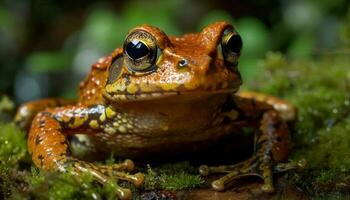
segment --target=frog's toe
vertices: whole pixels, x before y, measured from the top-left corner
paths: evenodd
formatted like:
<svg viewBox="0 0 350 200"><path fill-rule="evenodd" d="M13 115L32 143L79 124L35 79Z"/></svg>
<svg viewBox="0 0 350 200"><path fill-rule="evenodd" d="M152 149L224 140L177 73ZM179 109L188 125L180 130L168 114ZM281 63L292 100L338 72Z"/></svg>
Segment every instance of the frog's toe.
<svg viewBox="0 0 350 200"><path fill-rule="evenodd" d="M115 192L116 190L116 196L118 196L118 199L125 200L130 200L132 197L132 193L130 189L121 187L119 185L115 184L113 185Z"/></svg>
<svg viewBox="0 0 350 200"><path fill-rule="evenodd" d="M107 174L107 178L108 178L107 182L112 181L115 192L116 190L116 195L117 195L119 199L128 200L132 198L132 193L130 189L121 187L116 183L116 180L120 180L127 181L133 184L134 186L139 187L144 183L144 174L140 173L133 174L129 174L125 172L116 172L111 175ZM94 170L90 173L94 174Z"/></svg>
<svg viewBox="0 0 350 200"><path fill-rule="evenodd" d="M308 162L304 159L302 159L298 161L292 161L285 163L280 163L276 164L273 171L274 173L278 173L286 171L293 169L304 169L306 167L307 163Z"/></svg>
<svg viewBox="0 0 350 200"><path fill-rule="evenodd" d="M111 183L119 199L130 199L132 195L130 189L120 187L117 183L118 180L126 181L131 183L137 187L140 187L144 183L145 177L143 173L130 174L124 171L130 171L134 169L134 163L130 160L126 160L122 163L109 165L98 165L77 160L74 159L69 162L72 168L67 168L73 170L69 171L75 175L79 175L78 176L82 173L88 172L92 175L94 179L102 184Z"/></svg>
<svg viewBox="0 0 350 200"><path fill-rule="evenodd" d="M99 169L100 168L110 174L111 174L115 171L127 171L129 172L134 170L135 168L134 162L132 160L128 159L127 158L124 162L120 163L118 163L110 165L99 165Z"/></svg>
<svg viewBox="0 0 350 200"><path fill-rule="evenodd" d="M282 172L293 169L300 168L305 168L306 162L304 159L296 162L292 161L287 163L277 163L265 161L257 156L253 156L253 157L247 160L240 163L234 165L212 166L208 166L204 165L200 166L199 171L201 175L206 176L210 174L219 173L227 173L224 176L212 182L212 188L217 191L223 191L235 180L241 177L248 176L257 176L263 179L264 183L261 188L263 192L272 193L276 190L275 189L273 183L273 174Z"/></svg>
<svg viewBox="0 0 350 200"><path fill-rule="evenodd" d="M122 180L130 182L136 186L137 187L141 186L144 182L145 177L143 173L130 174L125 172L125 171L129 172L134 170L135 166L132 160L128 159L124 161L124 162L116 164L108 165L102 165L98 166L101 171L105 174L110 177L113 177Z"/></svg>
<svg viewBox="0 0 350 200"><path fill-rule="evenodd" d="M130 182L137 187L139 187L144 183L145 177L143 173L130 174L123 172L114 172L112 176L118 179Z"/></svg>
<svg viewBox="0 0 350 200"><path fill-rule="evenodd" d="M132 193L130 189L122 188L117 195L120 199L124 200L128 200L132 198Z"/></svg>

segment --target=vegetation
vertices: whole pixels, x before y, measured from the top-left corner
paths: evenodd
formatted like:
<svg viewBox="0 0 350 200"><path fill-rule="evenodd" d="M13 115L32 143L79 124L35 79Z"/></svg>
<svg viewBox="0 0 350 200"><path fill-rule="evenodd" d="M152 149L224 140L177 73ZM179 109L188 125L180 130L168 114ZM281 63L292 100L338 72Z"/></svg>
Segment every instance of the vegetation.
<svg viewBox="0 0 350 200"><path fill-rule="evenodd" d="M192 166L191 166L189 162L182 162L174 164L165 164L154 170L148 164L147 168L146 181L145 188L151 190L155 189L174 190L191 189L203 185L204 181L198 174L196 169Z"/></svg>
<svg viewBox="0 0 350 200"><path fill-rule="evenodd" d="M318 61L302 60L289 60L279 53L269 53L266 59L260 63L263 68L266 69L264 74L256 80L250 84L250 89L256 90L267 93L287 99L299 108L299 119L295 125L294 137L294 147L292 158L297 159L306 158L308 165L306 170L299 172L288 172L287 179L298 186L302 188L312 197L316 199L341 199L349 196L350 192L348 188L350 183L350 158L348 148L350 143L350 59L348 56L336 55L328 55L319 57Z"/></svg>

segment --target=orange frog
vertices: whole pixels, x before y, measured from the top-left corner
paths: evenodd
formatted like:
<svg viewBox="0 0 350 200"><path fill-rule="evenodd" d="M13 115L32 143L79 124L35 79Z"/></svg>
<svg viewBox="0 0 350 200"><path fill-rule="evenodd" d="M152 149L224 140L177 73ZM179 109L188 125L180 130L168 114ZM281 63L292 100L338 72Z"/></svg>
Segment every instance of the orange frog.
<svg viewBox="0 0 350 200"><path fill-rule="evenodd" d="M180 37L168 36L156 27L145 25L134 28L128 33L123 46L95 63L85 81L80 84L78 101L70 101L59 99L45 99L26 103L19 108L15 120L21 127L29 129L28 144L29 153L37 166L46 170L68 171L77 175L89 171L98 182L105 183L112 179L128 180L137 186L143 185L144 177L143 173L129 174L134 168L133 162L128 159L124 163L109 165L95 164L79 159L71 153L70 140L76 133L83 134L89 141L89 150L111 152L124 157L130 157L157 152L170 152L180 148L216 141L246 126L256 127L255 152L251 158L235 165L210 167L203 165L199 170L202 175L213 173L227 173L221 178L212 182L212 187L220 192L235 178L246 175L260 176L265 181L261 189L267 192L274 192L273 173L301 166L301 162L282 163L287 160L291 144L291 139L286 123L296 118L296 109L288 102L266 95L248 92L237 92L242 82L237 65L242 46L241 38L232 25L225 22L217 22L206 27L199 33L186 34ZM129 199L132 192L128 189L117 186L116 192L120 199Z"/></svg>

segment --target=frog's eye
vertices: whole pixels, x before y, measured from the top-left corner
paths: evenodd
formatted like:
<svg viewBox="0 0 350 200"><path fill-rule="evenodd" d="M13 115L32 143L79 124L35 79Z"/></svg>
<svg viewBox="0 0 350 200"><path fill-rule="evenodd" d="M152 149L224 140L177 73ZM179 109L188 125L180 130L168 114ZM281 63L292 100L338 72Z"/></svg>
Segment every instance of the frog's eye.
<svg viewBox="0 0 350 200"><path fill-rule="evenodd" d="M124 49L125 63L129 70L135 72L148 72L153 70L155 66L155 63L157 55L157 47L155 38L151 34L141 30L142 31L137 31L133 32L127 36L124 45Z"/></svg>
<svg viewBox="0 0 350 200"><path fill-rule="evenodd" d="M240 55L243 43L241 38L239 34L231 28L229 28L224 31L221 42L221 46L223 54L225 61L234 65L237 65L238 59Z"/></svg>
<svg viewBox="0 0 350 200"><path fill-rule="evenodd" d="M134 40L127 43L125 48L125 52L131 59L136 60L146 56L150 53L150 50L148 46L143 42L139 40Z"/></svg>

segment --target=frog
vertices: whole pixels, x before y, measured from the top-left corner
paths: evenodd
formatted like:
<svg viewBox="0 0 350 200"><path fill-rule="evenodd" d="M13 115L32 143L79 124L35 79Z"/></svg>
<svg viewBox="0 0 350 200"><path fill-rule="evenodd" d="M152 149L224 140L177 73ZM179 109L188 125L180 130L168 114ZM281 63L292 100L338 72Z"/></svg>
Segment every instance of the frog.
<svg viewBox="0 0 350 200"><path fill-rule="evenodd" d="M217 173L223 174L221 178L213 181L211 185L214 190L223 191L227 189L232 181L243 176L258 176L263 180L262 191L272 194L275 190L273 179L275 173L305 166L305 161L290 161L288 158L292 143L288 123L295 121L298 109L288 101L262 93L239 91L242 81L238 65L244 41L232 24L221 21L210 24L197 33L188 33L181 36L169 36L157 27L145 24L131 29L126 36L123 45L93 64L87 77L79 84L78 97L75 101L56 98L40 99L26 103L20 106L15 117L15 122L24 129L28 130L28 151L35 165L44 170L51 171L68 172L78 176L89 171L95 180L105 185L110 180L127 181L138 187L142 186L146 176L140 172L133 173L135 165L131 158L157 152L170 152L181 148L219 140L246 127L254 128L254 154L244 161L230 165L207 166L203 165L199 167L199 173L204 176ZM127 159L122 162L109 165L96 163L84 160L73 154L71 149L72 137L79 134L84 136L90 141L88 151L98 150L105 153L112 153ZM121 199L130 199L132 194L130 189L115 184L116 195Z"/></svg>

